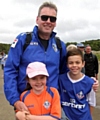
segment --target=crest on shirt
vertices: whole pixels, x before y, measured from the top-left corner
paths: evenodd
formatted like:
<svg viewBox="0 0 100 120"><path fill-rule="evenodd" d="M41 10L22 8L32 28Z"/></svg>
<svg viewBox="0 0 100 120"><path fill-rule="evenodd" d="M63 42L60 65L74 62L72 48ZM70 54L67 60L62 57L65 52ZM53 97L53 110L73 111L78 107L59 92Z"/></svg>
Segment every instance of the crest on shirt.
<svg viewBox="0 0 100 120"><path fill-rule="evenodd" d="M52 44L52 47L56 53L58 51L57 46L56 44Z"/></svg>
<svg viewBox="0 0 100 120"><path fill-rule="evenodd" d="M45 101L43 105L47 110L50 106L51 105L49 101Z"/></svg>
<svg viewBox="0 0 100 120"><path fill-rule="evenodd" d="M84 97L84 95L82 91L81 91L77 94L76 94L79 99L85 98Z"/></svg>
<svg viewBox="0 0 100 120"><path fill-rule="evenodd" d="M12 44L11 47L15 48L16 45L18 41L18 39L15 39Z"/></svg>

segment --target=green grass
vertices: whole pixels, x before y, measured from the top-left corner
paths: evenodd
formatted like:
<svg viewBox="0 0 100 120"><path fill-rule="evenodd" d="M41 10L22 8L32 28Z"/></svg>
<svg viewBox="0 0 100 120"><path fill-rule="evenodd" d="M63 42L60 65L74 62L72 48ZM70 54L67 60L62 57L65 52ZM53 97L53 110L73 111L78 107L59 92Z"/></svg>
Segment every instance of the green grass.
<svg viewBox="0 0 100 120"><path fill-rule="evenodd" d="M97 57L99 62L100 60L100 51L92 51L94 55L95 54Z"/></svg>
<svg viewBox="0 0 100 120"><path fill-rule="evenodd" d="M99 62L100 60L100 53L95 53L96 57L97 56Z"/></svg>

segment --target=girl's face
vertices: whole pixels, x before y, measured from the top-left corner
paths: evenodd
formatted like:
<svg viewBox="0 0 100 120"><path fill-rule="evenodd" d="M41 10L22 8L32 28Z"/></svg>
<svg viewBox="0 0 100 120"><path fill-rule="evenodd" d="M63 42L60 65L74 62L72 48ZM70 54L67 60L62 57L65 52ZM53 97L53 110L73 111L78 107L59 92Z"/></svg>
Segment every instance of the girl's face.
<svg viewBox="0 0 100 120"><path fill-rule="evenodd" d="M84 66L84 62L82 62L82 60L81 56L77 55L73 55L75 56L69 56L68 59L67 65L70 71L73 75L77 75L80 74L81 71Z"/></svg>
<svg viewBox="0 0 100 120"><path fill-rule="evenodd" d="M46 83L47 77L43 75L39 75L32 78L29 78L28 83L29 81L30 86L31 86L33 91L35 92L33 93L39 94L43 91L45 86L46 86Z"/></svg>

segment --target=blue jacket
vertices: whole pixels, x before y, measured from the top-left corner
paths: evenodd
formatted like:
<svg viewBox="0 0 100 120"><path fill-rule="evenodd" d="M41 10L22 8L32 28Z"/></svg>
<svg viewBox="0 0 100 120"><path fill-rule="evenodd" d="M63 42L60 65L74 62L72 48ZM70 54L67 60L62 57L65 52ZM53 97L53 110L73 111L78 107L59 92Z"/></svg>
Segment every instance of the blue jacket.
<svg viewBox="0 0 100 120"><path fill-rule="evenodd" d="M17 36L15 40L11 46L11 47L8 54L8 58L6 62L6 64L4 70L4 89L5 95L7 99L10 103L12 105L14 105L15 102L19 100L20 95L24 90L26 87L26 79L25 81L26 73L26 68L28 64L35 61L39 61L45 63L49 74L49 77L47 81L47 85L51 87L51 86L57 88L58 88L59 67L60 61L60 51L58 50L54 39L55 39L55 37L56 33L52 32L51 37L49 40L49 42L48 47L46 51L45 50L43 46L38 38L38 28L36 25L33 30L33 33L32 40L24 52L23 51L23 46L25 43L26 33L22 33ZM64 43L64 42L61 41L62 49L61 59L61 63L62 69L61 67L61 72L66 72L66 47Z"/></svg>

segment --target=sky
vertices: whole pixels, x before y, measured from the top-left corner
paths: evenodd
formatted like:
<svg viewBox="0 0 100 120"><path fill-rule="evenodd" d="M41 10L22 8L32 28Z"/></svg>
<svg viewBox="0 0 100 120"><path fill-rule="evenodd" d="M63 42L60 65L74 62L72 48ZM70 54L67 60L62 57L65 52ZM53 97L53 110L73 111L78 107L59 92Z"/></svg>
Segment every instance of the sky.
<svg viewBox="0 0 100 120"><path fill-rule="evenodd" d="M54 30L60 38L60 39L66 43L69 42L83 42L87 40L91 40L100 39L100 0L48 0L52 2L57 5L58 10L57 19L57 24ZM19 33L31 31L33 30L34 25L36 25L36 19L38 11L39 6L44 2L47 0L1 0L3 1L0 0L0 43L7 43L11 44Z"/></svg>

